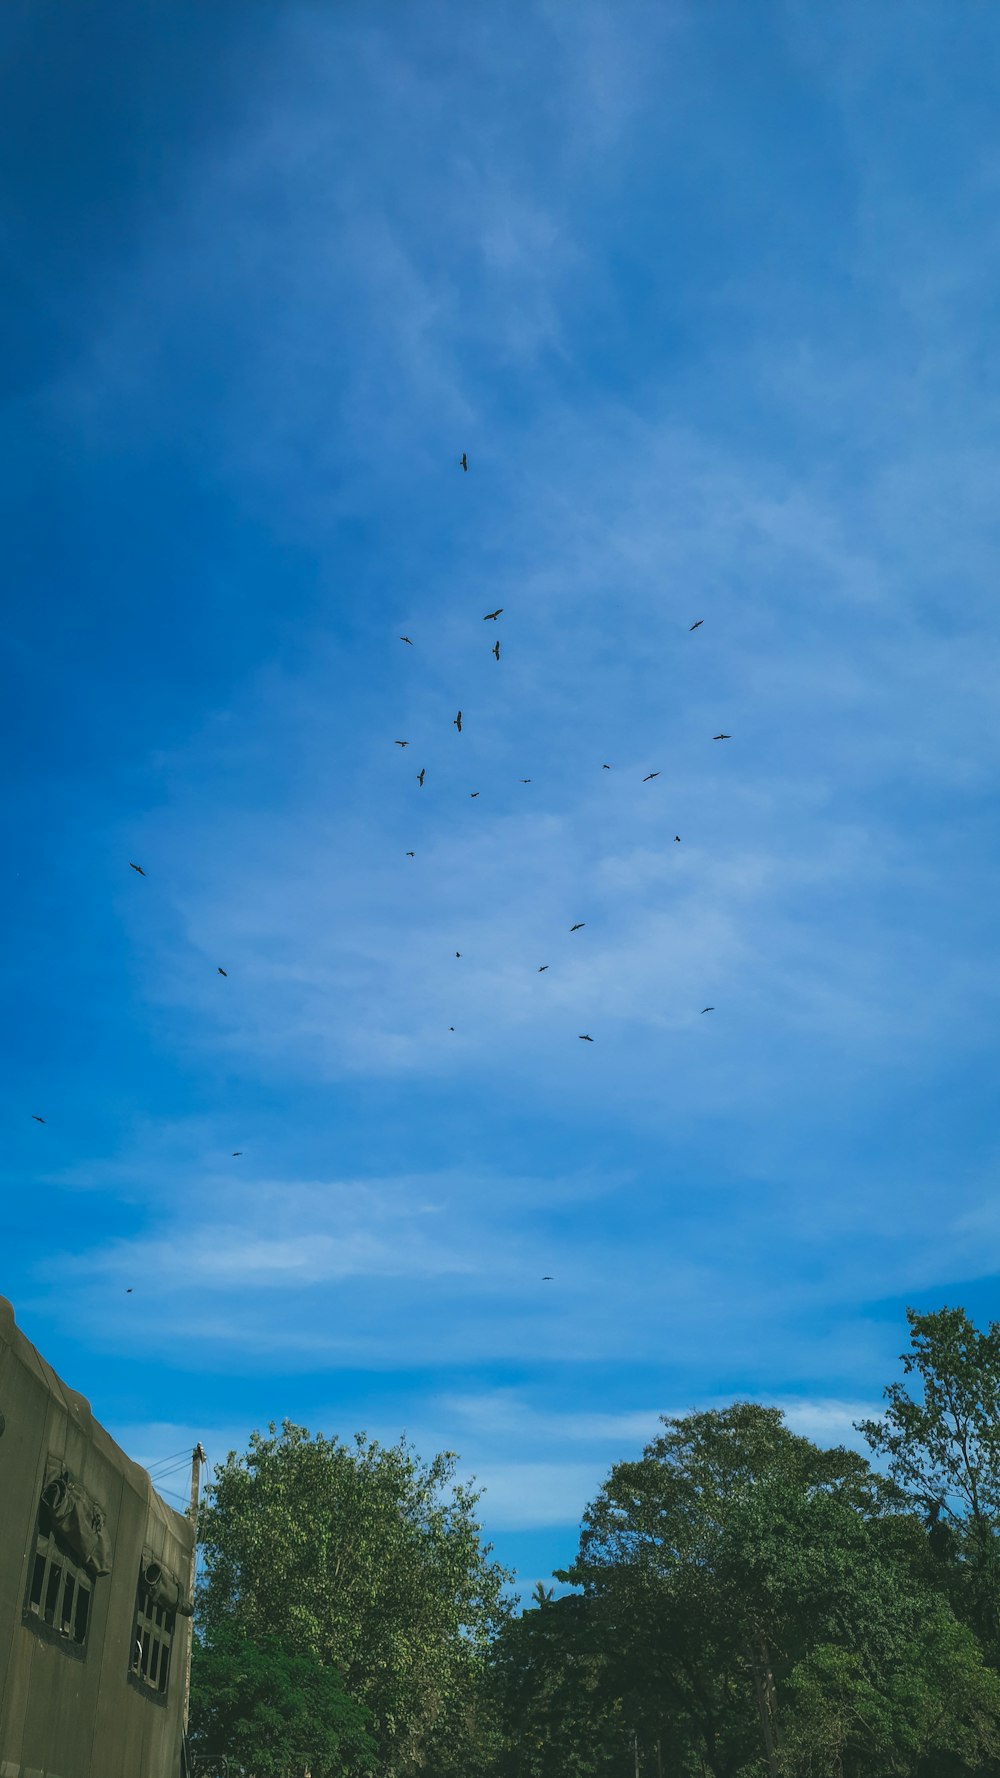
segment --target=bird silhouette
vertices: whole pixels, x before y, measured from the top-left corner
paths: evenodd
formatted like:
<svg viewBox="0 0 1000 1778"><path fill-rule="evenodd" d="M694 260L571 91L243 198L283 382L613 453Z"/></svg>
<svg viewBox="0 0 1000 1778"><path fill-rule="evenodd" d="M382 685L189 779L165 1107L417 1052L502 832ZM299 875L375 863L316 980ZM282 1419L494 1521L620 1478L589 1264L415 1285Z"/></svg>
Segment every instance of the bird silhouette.
<svg viewBox="0 0 1000 1778"><path fill-rule="evenodd" d="M455 1031L455 1027L449 1027L449 1031L453 1032Z"/></svg>
<svg viewBox="0 0 1000 1778"><path fill-rule="evenodd" d="M483 621L497 620L500 614L501 615L504 608L497 608L496 610L484 616Z"/></svg>
<svg viewBox="0 0 1000 1778"><path fill-rule="evenodd" d="M706 1013L715 1010L713 1006L709 1006L703 1009L702 1008L702 1013Z"/></svg>
<svg viewBox="0 0 1000 1778"><path fill-rule="evenodd" d="M460 734L462 730L462 712L459 710L454 720L454 724Z"/></svg>
<svg viewBox="0 0 1000 1778"><path fill-rule="evenodd" d="M133 1294L133 1287L127 1287L125 1294Z"/></svg>
<svg viewBox="0 0 1000 1778"><path fill-rule="evenodd" d="M408 741L404 740L397 740L393 743L403 748L409 745Z"/></svg>
<svg viewBox="0 0 1000 1778"><path fill-rule="evenodd" d="M402 635L399 639L403 642L409 645L413 646L412 640L408 636Z"/></svg>
<svg viewBox="0 0 1000 1778"><path fill-rule="evenodd" d="M537 973L543 972L549 968L549 965L539 966Z"/></svg>
<svg viewBox="0 0 1000 1778"><path fill-rule="evenodd" d="M704 620L697 620L691 627L690 625L689 633L699 627L700 627Z"/></svg>
<svg viewBox="0 0 1000 1778"><path fill-rule="evenodd" d="M680 842L680 840L681 836L677 835L674 836L675 842Z"/></svg>
<svg viewBox="0 0 1000 1778"><path fill-rule="evenodd" d="M648 774L643 780L643 782L646 782L660 775L661 775L659 771Z"/></svg>
<svg viewBox="0 0 1000 1778"><path fill-rule="evenodd" d="M520 781L523 784L528 784L533 781L529 778L525 778Z"/></svg>
<svg viewBox="0 0 1000 1778"><path fill-rule="evenodd" d="M415 857L415 851L407 851L406 856L411 858Z"/></svg>
<svg viewBox="0 0 1000 1778"><path fill-rule="evenodd" d="M463 470L467 472L468 468L467 458L467 454L463 452L460 462Z"/></svg>
<svg viewBox="0 0 1000 1778"><path fill-rule="evenodd" d="M420 786L421 790L423 790L425 777L427 772L427 767L422 765L417 775L417 782Z"/></svg>
<svg viewBox="0 0 1000 1778"><path fill-rule="evenodd" d="M470 793L470 798L476 798L481 794L477 791L477 792Z"/></svg>
<svg viewBox="0 0 1000 1778"><path fill-rule="evenodd" d="M219 966L217 972L224 977L227 976L227 971Z"/></svg>
<svg viewBox="0 0 1000 1778"><path fill-rule="evenodd" d="M460 958L461 954L460 952L456 951L455 956L457 957L455 958Z"/></svg>
<svg viewBox="0 0 1000 1778"><path fill-rule="evenodd" d="M497 639L493 648L491 651L498 663L500 658L500 646L499 639Z"/></svg>
<svg viewBox="0 0 1000 1778"><path fill-rule="evenodd" d="M542 1284L551 1284L555 1282L551 1272L546 1272L545 1276L542 1280Z"/></svg>
<svg viewBox="0 0 1000 1778"><path fill-rule="evenodd" d="M136 864L130 861L130 867L139 874L144 876L146 874L142 868Z"/></svg>
<svg viewBox="0 0 1000 1778"><path fill-rule="evenodd" d="M573 925L569 930L572 932L582 928L586 923L581 922Z"/></svg>
<svg viewBox="0 0 1000 1778"><path fill-rule="evenodd" d="M723 733L718 734L712 739L718 740L732 738L731 735Z"/></svg>
<svg viewBox="0 0 1000 1778"><path fill-rule="evenodd" d="M37 1114L31 1114L34 1121L38 1121L40 1124L44 1124L47 1121L42 1117Z"/></svg>
<svg viewBox="0 0 1000 1778"><path fill-rule="evenodd" d="M232 1151L232 1158L238 1158L242 1155L243 1151Z"/></svg>
<svg viewBox="0 0 1000 1778"><path fill-rule="evenodd" d="M593 1040L591 1036L585 1034L581 1034L580 1040L584 1041L593 1042Z"/></svg>

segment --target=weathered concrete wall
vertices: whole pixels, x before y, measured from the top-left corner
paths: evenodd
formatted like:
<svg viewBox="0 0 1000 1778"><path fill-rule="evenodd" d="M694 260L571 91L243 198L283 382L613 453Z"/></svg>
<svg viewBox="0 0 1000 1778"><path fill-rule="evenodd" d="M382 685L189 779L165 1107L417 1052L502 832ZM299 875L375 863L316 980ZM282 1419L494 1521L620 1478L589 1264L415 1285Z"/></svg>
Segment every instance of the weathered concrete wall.
<svg viewBox="0 0 1000 1778"><path fill-rule="evenodd" d="M194 1534L190 1523L157 1497L146 1472L128 1458L93 1417L87 1402L64 1385L16 1326L11 1305L0 1296L0 1547L0 1778L180 1778L184 1676L189 1657L191 1618L176 1615L166 1697L155 1697L129 1674L135 1642L137 1588L142 1555L150 1553L188 1587ZM39 1501L50 1457L58 1458L104 1512L110 1544L110 1573L94 1579L86 1645L79 1649L50 1631L26 1607L35 1557Z"/></svg>

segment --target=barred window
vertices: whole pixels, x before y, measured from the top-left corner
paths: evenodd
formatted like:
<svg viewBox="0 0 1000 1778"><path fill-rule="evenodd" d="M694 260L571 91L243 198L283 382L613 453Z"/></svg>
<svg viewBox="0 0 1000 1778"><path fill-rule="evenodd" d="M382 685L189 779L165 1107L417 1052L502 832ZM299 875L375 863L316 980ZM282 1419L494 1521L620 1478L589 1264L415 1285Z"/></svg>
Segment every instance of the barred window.
<svg viewBox="0 0 1000 1778"><path fill-rule="evenodd" d="M140 1684L152 1694L164 1697L168 1686L172 1644L177 1611L163 1602L164 1587L160 1565L154 1561L145 1560L140 1567L136 1605L136 1618L130 1672Z"/></svg>
<svg viewBox="0 0 1000 1778"><path fill-rule="evenodd" d="M92 1582L89 1574L56 1540L45 1500L40 1503L36 1532L34 1553L24 1610L24 1621L46 1626L65 1646L82 1652L86 1644L91 1612Z"/></svg>

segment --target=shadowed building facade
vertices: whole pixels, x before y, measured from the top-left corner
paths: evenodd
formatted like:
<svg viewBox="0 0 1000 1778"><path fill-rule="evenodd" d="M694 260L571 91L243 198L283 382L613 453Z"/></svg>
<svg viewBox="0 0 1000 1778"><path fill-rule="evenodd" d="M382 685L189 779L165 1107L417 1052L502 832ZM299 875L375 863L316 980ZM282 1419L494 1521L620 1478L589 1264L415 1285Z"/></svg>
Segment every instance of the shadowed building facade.
<svg viewBox="0 0 1000 1778"><path fill-rule="evenodd" d="M194 1526L159 1499L146 1472L127 1457L92 1416L88 1402L65 1386L16 1325L12 1306L0 1296L0 1778L182 1778L186 1770L183 1724L190 1646Z"/></svg>

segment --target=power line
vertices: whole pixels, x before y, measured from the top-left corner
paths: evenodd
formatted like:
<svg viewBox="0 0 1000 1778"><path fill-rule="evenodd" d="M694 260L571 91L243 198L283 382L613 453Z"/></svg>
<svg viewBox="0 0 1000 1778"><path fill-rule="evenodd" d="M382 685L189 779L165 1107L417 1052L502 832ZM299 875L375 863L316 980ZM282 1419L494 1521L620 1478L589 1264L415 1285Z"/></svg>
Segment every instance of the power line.
<svg viewBox="0 0 1000 1778"><path fill-rule="evenodd" d="M158 1487L156 1491L163 1494L168 1495L176 1500L180 1501L182 1505L186 1506L187 1502L183 1496L170 1489Z"/></svg>
<svg viewBox="0 0 1000 1778"><path fill-rule="evenodd" d="M187 1467L184 1463L168 1466L156 1472L153 1478L155 1480L159 1479L166 1480L172 1477L183 1475Z"/></svg>
<svg viewBox="0 0 1000 1778"><path fill-rule="evenodd" d="M157 1460L152 1464L147 1466L147 1472L151 1474L188 1457L189 1453L188 1448L186 1447L180 1451Z"/></svg>

